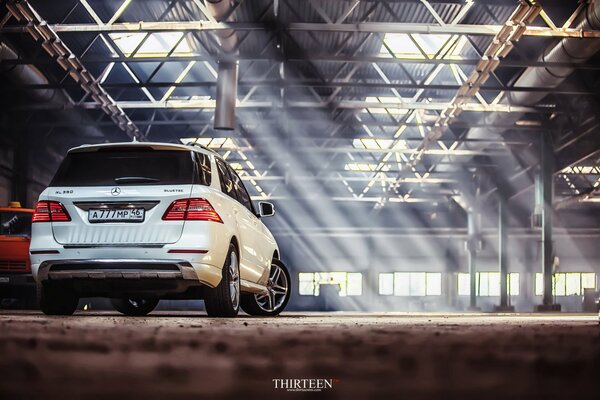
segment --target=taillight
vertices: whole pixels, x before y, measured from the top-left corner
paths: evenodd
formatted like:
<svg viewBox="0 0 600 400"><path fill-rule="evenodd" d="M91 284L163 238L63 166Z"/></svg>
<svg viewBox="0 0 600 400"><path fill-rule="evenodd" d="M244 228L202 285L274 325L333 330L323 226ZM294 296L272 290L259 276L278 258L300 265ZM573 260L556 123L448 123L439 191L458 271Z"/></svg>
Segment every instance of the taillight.
<svg viewBox="0 0 600 400"><path fill-rule="evenodd" d="M32 218L32 222L65 222L72 221L67 211L64 206L60 203L55 201L39 201L36 206L35 211Z"/></svg>
<svg viewBox="0 0 600 400"><path fill-rule="evenodd" d="M219 215L212 206L206 199L198 198L193 198L189 199L183 199L174 201L168 208L162 218L164 220L185 220L210 221L222 223L223 222Z"/></svg>

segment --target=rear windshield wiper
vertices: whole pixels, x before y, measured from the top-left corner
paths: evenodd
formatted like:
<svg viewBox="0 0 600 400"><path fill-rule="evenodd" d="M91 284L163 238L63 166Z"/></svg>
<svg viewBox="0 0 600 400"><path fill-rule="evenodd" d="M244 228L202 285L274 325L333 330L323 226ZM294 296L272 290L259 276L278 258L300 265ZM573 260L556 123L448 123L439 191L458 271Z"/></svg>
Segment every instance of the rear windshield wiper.
<svg viewBox="0 0 600 400"><path fill-rule="evenodd" d="M117 183L149 183L160 182L160 180L155 178L145 177L120 177L113 180Z"/></svg>

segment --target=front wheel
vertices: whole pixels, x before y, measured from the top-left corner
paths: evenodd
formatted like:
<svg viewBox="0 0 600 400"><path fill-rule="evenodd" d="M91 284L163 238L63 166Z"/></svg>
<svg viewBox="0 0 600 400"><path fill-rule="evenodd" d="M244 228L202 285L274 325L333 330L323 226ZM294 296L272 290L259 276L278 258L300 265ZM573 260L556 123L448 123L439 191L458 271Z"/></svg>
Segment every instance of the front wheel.
<svg viewBox="0 0 600 400"><path fill-rule="evenodd" d="M148 314L155 309L159 302L159 299L135 298L112 298L111 302L114 308L119 312L125 315L130 316L144 316Z"/></svg>
<svg viewBox="0 0 600 400"><path fill-rule="evenodd" d="M267 292L260 294L253 294L247 293L242 296L241 307L247 314L255 316L275 316L282 312L286 306L291 296L291 280L289 272L287 268L281 261L275 259L272 261L267 288Z"/></svg>

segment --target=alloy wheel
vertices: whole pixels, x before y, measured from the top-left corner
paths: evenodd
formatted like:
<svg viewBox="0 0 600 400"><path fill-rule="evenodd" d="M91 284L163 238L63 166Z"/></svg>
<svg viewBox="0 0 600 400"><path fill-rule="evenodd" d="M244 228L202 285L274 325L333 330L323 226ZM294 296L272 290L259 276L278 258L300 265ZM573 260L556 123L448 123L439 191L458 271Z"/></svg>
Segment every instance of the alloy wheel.
<svg viewBox="0 0 600 400"><path fill-rule="evenodd" d="M281 267L275 264L272 264L269 279L267 285L267 293L257 294L255 296L256 302L261 309L268 312L272 312L278 310L284 303L288 293L289 283L286 275Z"/></svg>
<svg viewBox="0 0 600 400"><path fill-rule="evenodd" d="M229 289L231 298L231 302L234 309L238 309L239 305L240 295L240 281L238 263L237 259L237 255L233 250L230 255L230 262L228 270L229 276Z"/></svg>

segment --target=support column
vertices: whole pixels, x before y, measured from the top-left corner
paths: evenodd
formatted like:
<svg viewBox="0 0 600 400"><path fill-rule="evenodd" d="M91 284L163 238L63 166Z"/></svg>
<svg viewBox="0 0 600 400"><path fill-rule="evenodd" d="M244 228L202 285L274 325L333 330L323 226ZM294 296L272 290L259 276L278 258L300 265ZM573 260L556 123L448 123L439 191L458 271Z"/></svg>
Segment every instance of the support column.
<svg viewBox="0 0 600 400"><path fill-rule="evenodd" d="M543 294L542 304L537 306L537 311L561 311L561 305L554 303L552 288L553 288L553 260L554 256L552 238L553 189L554 183L554 153L551 138L549 133L543 133L541 143L541 168L539 180L540 208L541 212L542 238L541 240L542 252Z"/></svg>
<svg viewBox="0 0 600 400"><path fill-rule="evenodd" d="M476 263L476 255L479 242L478 234L479 222L479 216L478 212L474 210L470 210L468 213L468 238L466 243L468 258L468 267L470 279L470 300L468 310L473 311L480 311L480 309L477 305L477 286Z"/></svg>
<svg viewBox="0 0 600 400"><path fill-rule="evenodd" d="M496 312L514 312L514 307L510 303L510 294L508 290L508 256L507 243L508 239L507 224L508 217L507 209L507 205L504 199L500 198L498 202L498 261L500 277L500 304L494 308Z"/></svg>

